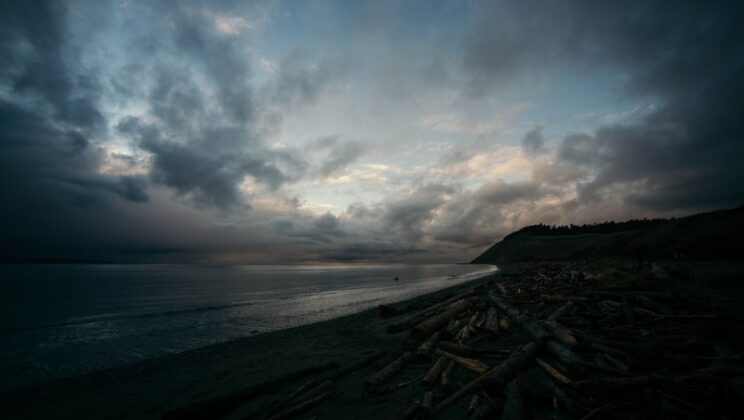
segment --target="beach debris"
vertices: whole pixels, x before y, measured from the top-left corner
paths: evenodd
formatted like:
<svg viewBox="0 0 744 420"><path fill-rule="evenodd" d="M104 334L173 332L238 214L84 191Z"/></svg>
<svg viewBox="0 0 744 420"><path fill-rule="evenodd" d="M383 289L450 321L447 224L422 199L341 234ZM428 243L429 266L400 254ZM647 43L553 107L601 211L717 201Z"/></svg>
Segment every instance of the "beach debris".
<svg viewBox="0 0 744 420"><path fill-rule="evenodd" d="M268 418L267 420L286 420L294 418L304 413L311 408L316 406L323 402L336 396L337 392L334 388L323 393L280 412Z"/></svg>
<svg viewBox="0 0 744 420"><path fill-rule="evenodd" d="M456 366L456 361L449 359L448 363L442 374L441 379L441 387L447 391L452 383L455 370Z"/></svg>
<svg viewBox="0 0 744 420"><path fill-rule="evenodd" d="M524 414L523 399L518 385L516 379L513 379L507 386L505 390L505 400L501 418L501 420L521 420Z"/></svg>
<svg viewBox="0 0 744 420"><path fill-rule="evenodd" d="M436 354L452 360L460 366L464 368L472 371L479 374L482 374L486 372L490 369L488 365L476 359L460 356L456 355L440 349L435 350Z"/></svg>
<svg viewBox="0 0 744 420"><path fill-rule="evenodd" d="M430 317L421 322L412 329L412 334L419 336L427 336L447 325L450 320L466 310L474 303L474 299L463 299L454 303L441 313Z"/></svg>
<svg viewBox="0 0 744 420"><path fill-rule="evenodd" d="M478 406L478 404L480 400L480 394L476 394L471 397L469 404L468 402L468 405L467 412L469 415L473 413Z"/></svg>
<svg viewBox="0 0 744 420"><path fill-rule="evenodd" d="M413 358L413 353L409 352L406 352L391 362L382 369L364 381L368 389L372 390L386 382L406 364Z"/></svg>
<svg viewBox="0 0 744 420"><path fill-rule="evenodd" d="M419 414L419 418L426 419L430 418L432 413L433 393L432 391L425 392L423 397Z"/></svg>
<svg viewBox="0 0 744 420"><path fill-rule="evenodd" d="M438 381L440 377L448 362L447 358L443 356L440 356L430 369L424 377L422 381L422 386L429 387L437 381Z"/></svg>
<svg viewBox="0 0 744 420"><path fill-rule="evenodd" d="M466 395L479 390L483 387L488 386L489 388L502 386L516 375L517 369L523 366L534 357L538 347L537 343L529 343L514 351L509 357L499 365L488 371L469 383L437 405L434 409L434 413L440 412Z"/></svg>
<svg viewBox="0 0 744 420"><path fill-rule="evenodd" d="M533 418L689 418L693 417L734 418L744 416L744 340L737 336L721 335L721 331L740 331L744 326L741 316L716 312L716 307L696 308L695 296L648 288L619 269L610 273L595 272L578 262L523 265L502 276L503 282L487 282L444 297L380 309L381 317L390 317L388 332L410 331L397 337L406 343L394 351L380 352L397 357L363 380L371 400L383 405L394 400L411 403L398 418L495 418L510 419ZM329 375L309 381L284 400L291 407L273 416L292 414L337 395L334 380L349 369L338 369L338 375ZM390 380L398 373L403 379L397 384ZM419 382L422 387L408 386Z"/></svg>

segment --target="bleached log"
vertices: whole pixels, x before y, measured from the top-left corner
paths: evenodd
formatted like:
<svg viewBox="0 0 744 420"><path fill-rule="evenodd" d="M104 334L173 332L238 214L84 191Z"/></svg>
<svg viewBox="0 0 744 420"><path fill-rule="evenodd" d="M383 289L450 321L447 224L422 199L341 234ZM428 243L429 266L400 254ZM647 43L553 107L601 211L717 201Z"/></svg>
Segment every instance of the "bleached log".
<svg viewBox="0 0 744 420"><path fill-rule="evenodd" d="M434 352L441 356L443 356L455 361L459 365L464 368L472 371L479 374L482 374L488 371L490 368L487 364L475 359L460 356L438 349Z"/></svg>
<svg viewBox="0 0 744 420"><path fill-rule="evenodd" d="M306 401L298 405L291 407L272 416L268 420L287 420L298 416L311 408L336 395L336 390L330 390L312 399Z"/></svg>
<svg viewBox="0 0 744 420"><path fill-rule="evenodd" d="M410 351L405 353L390 363L382 369L364 381L365 384L369 390L371 390L380 385L386 382L406 364L412 359L413 355Z"/></svg>
<svg viewBox="0 0 744 420"><path fill-rule="evenodd" d="M437 331L433 334L418 347L416 351L417 355L425 354L429 354L437 345L439 341L441 333Z"/></svg>
<svg viewBox="0 0 744 420"><path fill-rule="evenodd" d="M481 397L477 394L473 395L468 405L467 412L469 414L471 414L477 408L480 398Z"/></svg>
<svg viewBox="0 0 744 420"><path fill-rule="evenodd" d="M512 380L506 388L505 399L501 420L522 420L524 412L523 400L516 380Z"/></svg>
<svg viewBox="0 0 744 420"><path fill-rule="evenodd" d="M441 388L446 389L449 387L453 380L454 371L456 366L456 362L450 358L447 366L442 374L441 379Z"/></svg>
<svg viewBox="0 0 744 420"><path fill-rule="evenodd" d="M388 326L388 332L398 332L406 330L415 326L425 321L438 311L443 309L456 302L472 296L478 293L478 287L474 287L446 300L425 308L413 314L398 322Z"/></svg>
<svg viewBox="0 0 744 420"><path fill-rule="evenodd" d="M440 356L437 360L432 366L424 377L422 381L422 386L429 387L439 379L441 374L449 360L445 356Z"/></svg>
<svg viewBox="0 0 744 420"><path fill-rule="evenodd" d="M564 344L558 341L549 339L551 336L543 327L533 322L519 311L514 308L508 303L491 292L488 297L498 308L509 316L531 339L544 344L546 349L555 355L559 360L568 365L578 365L583 361L581 357L570 349Z"/></svg>
<svg viewBox="0 0 744 420"><path fill-rule="evenodd" d="M297 405L301 403L312 399L331 390L335 389L336 385L333 381L328 380L317 386L313 388L309 389L303 393L290 400L289 405Z"/></svg>
<svg viewBox="0 0 744 420"><path fill-rule="evenodd" d="M547 320L555 320L567 314L573 307L574 303L573 301L568 301L570 302L567 302L547 317Z"/></svg>
<svg viewBox="0 0 744 420"><path fill-rule="evenodd" d="M493 387L502 386L510 380L516 375L516 371L532 359L536 354L538 347L538 343L529 343L514 351L509 357L500 364L477 378L462 388L440 403L434 408L433 413L440 412L454 403L464 396L476 391L487 385Z"/></svg>
<svg viewBox="0 0 744 420"><path fill-rule="evenodd" d="M544 321L539 321L538 324L542 326L553 336L569 347L574 347L578 345L578 341L575 337L573 332L556 321L550 321L546 320Z"/></svg>
<svg viewBox="0 0 744 420"><path fill-rule="evenodd" d="M499 329L498 327L499 323L498 314L495 308L492 307L488 309L486 316L486 320L484 326L485 329L490 332L494 335L499 335Z"/></svg>
<svg viewBox="0 0 744 420"><path fill-rule="evenodd" d="M421 405L419 417L423 419L427 419L431 417L432 413L433 393L430 391L426 391L424 395Z"/></svg>
<svg viewBox="0 0 744 420"><path fill-rule="evenodd" d="M418 413L420 409L421 405L421 401L417 400L402 413L398 418L398 420L408 420L414 418Z"/></svg>
<svg viewBox="0 0 744 420"><path fill-rule="evenodd" d="M541 367L555 380L564 384L569 385L574 382L568 378L555 368L542 359L537 357L536 363Z"/></svg>
<svg viewBox="0 0 744 420"><path fill-rule="evenodd" d="M446 341L441 341L438 345L439 348L445 351L462 356L469 357L474 356L477 352L472 348L468 346L458 344Z"/></svg>
<svg viewBox="0 0 744 420"><path fill-rule="evenodd" d="M474 299L463 299L453 304L443 312L437 315L432 316L414 327L411 331L414 334L420 336L427 336L447 325L450 319L452 319L469 308L474 303Z"/></svg>

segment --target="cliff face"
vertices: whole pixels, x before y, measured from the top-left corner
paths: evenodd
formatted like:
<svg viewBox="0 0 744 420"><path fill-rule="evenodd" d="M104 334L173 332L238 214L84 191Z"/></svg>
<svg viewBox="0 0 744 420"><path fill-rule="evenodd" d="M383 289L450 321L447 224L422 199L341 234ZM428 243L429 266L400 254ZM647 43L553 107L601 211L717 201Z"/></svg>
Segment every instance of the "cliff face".
<svg viewBox="0 0 744 420"><path fill-rule="evenodd" d="M744 261L744 206L729 210L723 210L668 220L635 221L587 226L577 226L552 228L540 225L527 227L509 235L476 258L471 263L495 263L537 261L552 261L582 258L615 257L649 259L730 260Z"/></svg>

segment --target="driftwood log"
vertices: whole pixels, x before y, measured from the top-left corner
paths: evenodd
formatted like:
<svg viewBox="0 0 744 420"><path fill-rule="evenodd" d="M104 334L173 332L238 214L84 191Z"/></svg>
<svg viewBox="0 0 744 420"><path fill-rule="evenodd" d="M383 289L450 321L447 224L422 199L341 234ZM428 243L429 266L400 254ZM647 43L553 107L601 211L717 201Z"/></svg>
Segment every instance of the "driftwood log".
<svg viewBox="0 0 744 420"><path fill-rule="evenodd" d="M420 410L419 417L423 419L427 419L431 417L432 413L433 394L430 390L424 393L424 394Z"/></svg>
<svg viewBox="0 0 744 420"><path fill-rule="evenodd" d="M427 336L447 325L449 321L469 308L474 303L474 299L464 299L454 303L443 312L439 314L432 316L418 324L411 330L412 334L419 336Z"/></svg>
<svg viewBox="0 0 744 420"><path fill-rule="evenodd" d="M538 343L529 343L514 351L509 357L500 364L466 385L462 388L440 403L434 408L433 413L440 412L454 403L464 396L487 386L491 387L502 386L510 380L516 375L516 371L533 359L537 351L538 347Z"/></svg>
<svg viewBox="0 0 744 420"><path fill-rule="evenodd" d="M422 386L428 387L434 384L439 379L449 360L445 356L440 356L437 360L429 370L422 380Z"/></svg>
<svg viewBox="0 0 744 420"><path fill-rule="evenodd" d="M314 398L280 412L268 418L267 420L287 420L298 416L313 407L333 397L338 393L334 390L330 390Z"/></svg>
<svg viewBox="0 0 744 420"><path fill-rule="evenodd" d="M391 362L382 369L364 381L367 388L371 390L386 382L406 364L413 358L413 354L410 352L405 352L405 353Z"/></svg>
<svg viewBox="0 0 744 420"><path fill-rule="evenodd" d="M516 380L512 380L505 389L505 400L501 418L501 420L522 420L524 411L523 403L523 399Z"/></svg>
<svg viewBox="0 0 744 420"><path fill-rule="evenodd" d="M488 365L478 360L457 355L438 349L434 352L441 356L443 356L452 360L462 367L469 370L479 374L482 374L488 371L490 368Z"/></svg>
<svg viewBox="0 0 744 420"><path fill-rule="evenodd" d="M446 341L441 341L438 345L439 348L450 353L451 353L463 356L468 357L474 356L477 352L473 348L459 344Z"/></svg>
<svg viewBox="0 0 744 420"><path fill-rule="evenodd" d="M533 322L526 316L514 308L504 300L498 297L494 293L490 293L489 298L499 309L505 313L532 339L544 345L546 349L555 355L559 360L568 365L579 366L583 360L581 357L559 341L551 339L552 335L546 331L543 327Z"/></svg>
<svg viewBox="0 0 744 420"><path fill-rule="evenodd" d="M451 384L453 380L454 371L457 363L453 360L449 360L448 364L441 376L441 387L444 389L448 389Z"/></svg>

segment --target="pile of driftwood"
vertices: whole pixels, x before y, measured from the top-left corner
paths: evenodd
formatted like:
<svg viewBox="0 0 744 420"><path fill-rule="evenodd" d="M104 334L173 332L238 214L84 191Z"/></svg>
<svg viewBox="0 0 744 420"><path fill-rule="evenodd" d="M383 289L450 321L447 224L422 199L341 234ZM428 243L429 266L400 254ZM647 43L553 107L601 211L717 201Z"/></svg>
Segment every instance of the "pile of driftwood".
<svg viewBox="0 0 744 420"><path fill-rule="evenodd" d="M410 407L399 414L401 418L459 418L465 415L478 419L499 417L503 419L539 418L576 419L603 418L740 418L744 413L744 368L740 345L744 323L736 317L701 312L692 297L666 292L620 288L597 288L592 275L570 271L565 265L551 270L538 269L475 288L410 314L399 314L399 309L381 307L380 316L398 315L388 328L391 333L408 333L415 344L363 381L369 394L389 397L406 387ZM397 375L419 369L419 375L413 380L395 382Z"/></svg>
<svg viewBox="0 0 744 420"><path fill-rule="evenodd" d="M498 278L433 302L415 302L404 307L384 306L377 311L391 334L401 334L406 344L399 350L382 349L356 364L304 384L260 418L275 420L295 418L344 393L344 405L387 406L356 418L391 418L389 407L394 405L400 419L457 418L488 419L594 419L699 418L732 419L744 417L744 322L733 314L716 312L698 301L695 295L672 288L643 287L643 282L606 281L601 274L582 271L585 267L577 263L526 265L521 272L506 272ZM348 381L362 371L364 396L349 395ZM330 403L323 412L335 413ZM227 405L222 401L210 409ZM190 414L201 412L189 409Z"/></svg>

